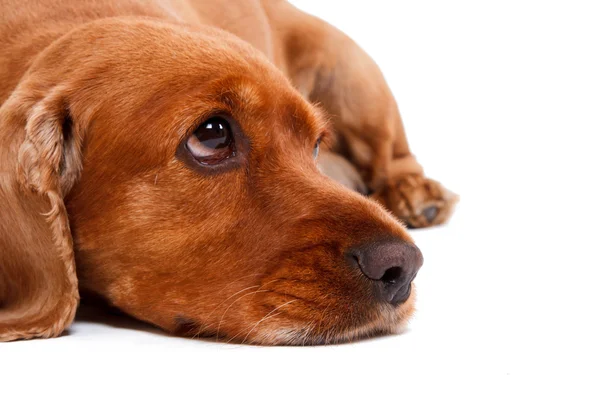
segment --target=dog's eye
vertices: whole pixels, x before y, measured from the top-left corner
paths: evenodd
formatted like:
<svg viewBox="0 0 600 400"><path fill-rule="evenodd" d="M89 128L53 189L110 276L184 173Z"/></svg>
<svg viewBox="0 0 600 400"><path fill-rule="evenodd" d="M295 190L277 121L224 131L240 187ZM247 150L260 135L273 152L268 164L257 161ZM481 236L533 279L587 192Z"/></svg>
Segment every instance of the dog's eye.
<svg viewBox="0 0 600 400"><path fill-rule="evenodd" d="M201 124L188 139L186 145L188 149L195 159L201 163L212 165L220 162L235 155L234 141L230 125L224 118L218 117L214 117Z"/></svg>
<svg viewBox="0 0 600 400"><path fill-rule="evenodd" d="M318 157L320 144L321 143L321 139L318 139L314 147L313 152L313 158L316 159Z"/></svg>

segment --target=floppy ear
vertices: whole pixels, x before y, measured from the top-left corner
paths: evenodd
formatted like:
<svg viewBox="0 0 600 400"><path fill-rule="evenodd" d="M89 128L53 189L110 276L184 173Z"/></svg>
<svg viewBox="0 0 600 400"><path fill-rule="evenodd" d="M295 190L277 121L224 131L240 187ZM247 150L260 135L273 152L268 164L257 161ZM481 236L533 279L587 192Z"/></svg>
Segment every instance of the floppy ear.
<svg viewBox="0 0 600 400"><path fill-rule="evenodd" d="M55 87L46 96L35 98L25 90L17 91L0 107L0 341L57 336L67 328L73 320L79 299L72 240L67 213L63 199L77 179L81 169L81 139L70 117L67 103L60 88Z"/></svg>

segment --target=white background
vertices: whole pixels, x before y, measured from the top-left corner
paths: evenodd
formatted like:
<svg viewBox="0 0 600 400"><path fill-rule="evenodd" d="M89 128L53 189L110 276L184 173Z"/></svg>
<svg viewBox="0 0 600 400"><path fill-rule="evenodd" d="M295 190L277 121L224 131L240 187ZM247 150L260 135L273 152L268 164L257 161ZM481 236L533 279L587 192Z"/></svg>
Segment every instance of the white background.
<svg viewBox="0 0 600 400"><path fill-rule="evenodd" d="M227 398L234 395L245 398L382 398L389 399L600 398L600 245L598 136L600 132L600 13L595 1L327 1L297 0L296 5L325 19L348 33L377 60L397 97L413 149L429 175L461 195L461 203L449 225L413 233L427 260L416 281L419 289L418 312L405 334L345 345L310 348L267 348L227 345L171 337L119 318L107 323L79 320L67 336L52 340L0 344L0 399L39 397L124 398L127 393L134 398Z"/></svg>

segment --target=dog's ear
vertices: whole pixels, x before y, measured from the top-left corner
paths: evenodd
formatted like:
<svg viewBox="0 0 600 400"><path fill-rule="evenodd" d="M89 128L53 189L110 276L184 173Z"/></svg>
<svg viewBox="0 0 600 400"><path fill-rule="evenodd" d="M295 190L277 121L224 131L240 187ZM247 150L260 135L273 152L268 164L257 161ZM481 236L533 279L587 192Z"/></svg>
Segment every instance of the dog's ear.
<svg viewBox="0 0 600 400"><path fill-rule="evenodd" d="M0 107L0 341L56 336L62 333L73 320L79 299L72 238L67 213L63 199L77 180L81 169L82 136L70 115L68 103L62 89L55 87L41 96L30 90L18 90Z"/></svg>

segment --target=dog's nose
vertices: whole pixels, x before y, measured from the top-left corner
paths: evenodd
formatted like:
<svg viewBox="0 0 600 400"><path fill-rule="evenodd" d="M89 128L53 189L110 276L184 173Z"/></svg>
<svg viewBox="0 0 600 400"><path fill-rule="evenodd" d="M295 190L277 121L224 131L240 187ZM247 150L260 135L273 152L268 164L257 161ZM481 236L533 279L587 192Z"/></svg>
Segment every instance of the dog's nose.
<svg viewBox="0 0 600 400"><path fill-rule="evenodd" d="M382 300L393 305L397 305L407 300L410 295L412 282L423 263L423 257L421 251L413 244L399 240L385 240L372 242L352 249L348 253L354 263L358 265L364 275L372 281L378 297Z"/></svg>

